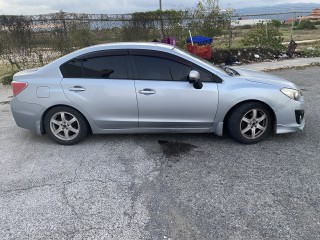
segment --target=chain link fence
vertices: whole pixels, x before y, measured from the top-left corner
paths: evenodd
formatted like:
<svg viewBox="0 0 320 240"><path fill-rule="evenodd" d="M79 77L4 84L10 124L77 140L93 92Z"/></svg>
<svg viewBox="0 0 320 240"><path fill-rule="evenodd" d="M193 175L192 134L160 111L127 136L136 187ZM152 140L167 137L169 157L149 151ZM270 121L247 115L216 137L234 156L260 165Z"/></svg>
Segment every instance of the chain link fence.
<svg viewBox="0 0 320 240"><path fill-rule="evenodd" d="M288 12L261 14L240 13L229 11L218 13L207 13L176 11L156 11L156 12L115 15L77 14L61 12L53 14L30 16L12 16L4 15L0 16L0 77L12 72L26 68L41 66L61 56L80 48L96 44L112 42L148 41L158 40L167 36L172 36L176 38L176 42L179 47L184 47L186 39L189 35L189 30L195 35L202 35L214 38L213 48L216 52L227 49L243 47L243 40L250 30L255 28L259 23L264 25L268 33L268 25L273 20L278 20L285 31L285 41L290 39L293 19L310 14L310 12Z"/></svg>

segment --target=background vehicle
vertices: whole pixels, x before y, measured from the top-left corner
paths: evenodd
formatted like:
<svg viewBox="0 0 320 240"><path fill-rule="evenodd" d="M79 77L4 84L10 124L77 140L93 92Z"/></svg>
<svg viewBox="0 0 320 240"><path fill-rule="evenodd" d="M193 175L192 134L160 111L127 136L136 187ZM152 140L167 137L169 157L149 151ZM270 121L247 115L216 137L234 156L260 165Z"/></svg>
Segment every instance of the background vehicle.
<svg viewBox="0 0 320 240"><path fill-rule="evenodd" d="M169 45L156 43L115 43L94 46L79 50L63 57L41 68L22 71L16 74L12 83L14 95L11 105L13 116L18 126L33 130L40 134L47 133L52 139L61 144L74 144L80 141L90 132L95 134L108 133L143 133L180 132L215 133L221 136L226 128L233 138L244 143L255 143L264 139L272 132L281 133L294 132L304 128L304 99L299 90L294 84L282 79L263 73L237 68L220 69L207 62Z"/></svg>

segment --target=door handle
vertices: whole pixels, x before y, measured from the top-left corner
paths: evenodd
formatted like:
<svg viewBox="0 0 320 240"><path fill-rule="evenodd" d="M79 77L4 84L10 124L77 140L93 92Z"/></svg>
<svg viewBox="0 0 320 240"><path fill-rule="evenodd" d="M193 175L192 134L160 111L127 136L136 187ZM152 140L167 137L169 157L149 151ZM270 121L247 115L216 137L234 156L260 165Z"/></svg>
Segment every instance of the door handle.
<svg viewBox="0 0 320 240"><path fill-rule="evenodd" d="M145 89L137 91L141 94L147 95L151 95L156 93L156 91L152 89Z"/></svg>
<svg viewBox="0 0 320 240"><path fill-rule="evenodd" d="M75 87L71 87L70 86L69 91L80 92L85 91L85 88L84 88L80 86L73 86Z"/></svg>

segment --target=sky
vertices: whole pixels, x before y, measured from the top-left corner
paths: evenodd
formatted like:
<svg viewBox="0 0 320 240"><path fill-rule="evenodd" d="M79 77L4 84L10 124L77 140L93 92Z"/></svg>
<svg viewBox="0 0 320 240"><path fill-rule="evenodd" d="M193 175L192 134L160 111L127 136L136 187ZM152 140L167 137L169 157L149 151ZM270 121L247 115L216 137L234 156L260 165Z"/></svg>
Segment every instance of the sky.
<svg viewBox="0 0 320 240"><path fill-rule="evenodd" d="M0 0L0 14L31 15L51 13L60 11L80 13L115 14L138 12L155 10L159 8L159 0L83 0L10 0ZM222 9L230 7L235 9L247 7L270 6L278 4L291 3L320 3L320 0L220 0L220 8ZM162 0L163 9L182 9L195 7L199 0Z"/></svg>

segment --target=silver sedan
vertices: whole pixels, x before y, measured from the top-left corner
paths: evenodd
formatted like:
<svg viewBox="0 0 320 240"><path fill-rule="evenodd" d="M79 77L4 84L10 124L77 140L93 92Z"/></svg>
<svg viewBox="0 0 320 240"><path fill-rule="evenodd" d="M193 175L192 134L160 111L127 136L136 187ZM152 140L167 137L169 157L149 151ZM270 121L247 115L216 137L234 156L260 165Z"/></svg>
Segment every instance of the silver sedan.
<svg viewBox="0 0 320 240"><path fill-rule="evenodd" d="M35 131L39 134L47 134L58 143L68 145L74 144L84 139L88 133L98 134L109 133L214 133L220 136L226 131L235 139L243 143L255 143L264 139L271 133L286 133L295 132L304 128L304 99L298 87L290 82L268 74L239 68L219 68L210 63L172 46L158 43L115 43L92 46L70 53L41 68L26 70L15 74L12 84L14 96L11 102L12 112L17 126Z"/></svg>

